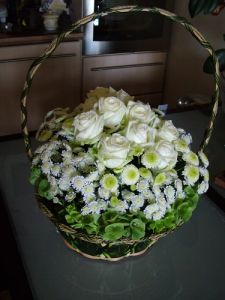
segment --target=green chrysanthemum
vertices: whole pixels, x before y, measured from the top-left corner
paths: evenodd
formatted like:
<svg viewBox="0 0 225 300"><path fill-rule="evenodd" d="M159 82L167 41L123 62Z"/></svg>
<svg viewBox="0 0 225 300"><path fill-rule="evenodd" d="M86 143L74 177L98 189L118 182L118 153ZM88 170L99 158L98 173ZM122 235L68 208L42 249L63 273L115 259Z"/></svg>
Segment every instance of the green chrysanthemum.
<svg viewBox="0 0 225 300"><path fill-rule="evenodd" d="M117 190L118 186L118 181L116 177L112 174L108 174L104 175L101 181L102 186L103 188L112 192L115 192Z"/></svg>
<svg viewBox="0 0 225 300"><path fill-rule="evenodd" d="M197 166L199 165L199 161L198 157L194 152L190 151L190 152L184 154L183 156L183 160L193 165Z"/></svg>
<svg viewBox="0 0 225 300"><path fill-rule="evenodd" d="M160 161L160 155L155 151L148 151L144 153L141 159L142 164L147 168L156 168L158 165Z"/></svg>
<svg viewBox="0 0 225 300"><path fill-rule="evenodd" d="M189 146L187 142L183 139L178 139L174 141L175 148L177 151L184 152L184 153L189 152L190 148L189 150Z"/></svg>
<svg viewBox="0 0 225 300"><path fill-rule="evenodd" d="M163 172L161 173L159 173L156 177L155 176L154 185L162 186L161 185L165 184L167 178L165 173Z"/></svg>
<svg viewBox="0 0 225 300"><path fill-rule="evenodd" d="M123 183L128 185L132 185L136 184L139 179L139 175L140 176L138 168L133 165L127 165L124 169L121 175L122 177L122 181Z"/></svg>
<svg viewBox="0 0 225 300"><path fill-rule="evenodd" d="M199 178L199 168L195 166L191 165L186 165L184 169L183 174L184 175L186 180L188 184L193 185Z"/></svg>
<svg viewBox="0 0 225 300"><path fill-rule="evenodd" d="M140 175L145 179L150 180L152 179L152 174L150 170L145 168L140 168L139 171Z"/></svg>

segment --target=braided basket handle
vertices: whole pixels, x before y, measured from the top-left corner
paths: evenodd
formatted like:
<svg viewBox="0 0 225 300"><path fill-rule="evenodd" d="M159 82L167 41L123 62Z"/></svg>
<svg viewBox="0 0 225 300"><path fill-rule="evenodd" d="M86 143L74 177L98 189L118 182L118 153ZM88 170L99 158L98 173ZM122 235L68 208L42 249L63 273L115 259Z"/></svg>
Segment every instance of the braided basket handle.
<svg viewBox="0 0 225 300"><path fill-rule="evenodd" d="M75 23L66 31L58 35L58 37L53 40L42 55L33 62L28 71L22 94L21 95L21 124L23 136L27 154L29 159L33 157L28 129L27 126L27 97L30 90L34 75L43 62L52 54L64 38L81 26L86 24L98 18L117 13L140 12L150 12L150 13L162 15L171 20L184 26L191 34L209 53L212 58L214 66L215 92L209 123L200 146L200 150L204 150L204 148L208 145L212 132L214 125L215 118L218 110L219 92L219 84L220 78L219 65L218 60L212 47L195 27L193 27L191 23L184 18L177 15L166 10L155 7L149 7L149 8L134 6L120 6L112 8L108 11L103 12L99 13L94 13L87 16L83 18Z"/></svg>

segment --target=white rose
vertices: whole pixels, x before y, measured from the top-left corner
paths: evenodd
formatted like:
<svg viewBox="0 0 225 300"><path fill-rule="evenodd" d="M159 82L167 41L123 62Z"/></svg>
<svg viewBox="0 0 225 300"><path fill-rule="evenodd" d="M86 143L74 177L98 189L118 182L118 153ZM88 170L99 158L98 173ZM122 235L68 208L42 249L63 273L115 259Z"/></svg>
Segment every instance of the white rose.
<svg viewBox="0 0 225 300"><path fill-rule="evenodd" d="M73 124L74 128L74 132L76 140L82 143L87 144L92 144L99 140L102 132L103 131L104 121L103 116L99 116L95 111L91 110L92 111L85 112L78 115L74 118Z"/></svg>
<svg viewBox="0 0 225 300"><path fill-rule="evenodd" d="M124 103L119 99L117 97L111 96L112 97L107 97L105 98L101 97L98 102L99 103L95 106L98 108L99 115L100 114L104 116L104 125L109 128L112 128L120 124L126 112L126 107Z"/></svg>
<svg viewBox="0 0 225 300"><path fill-rule="evenodd" d="M159 169L163 169L165 168L172 169L175 165L177 161L177 152L174 147L174 145L167 141L161 140L156 145L155 150L160 154L161 158L160 162L158 166Z"/></svg>
<svg viewBox="0 0 225 300"><path fill-rule="evenodd" d="M145 104L141 102L139 102L129 101L127 105L127 114L129 119L134 120L138 120L144 123L149 123L155 118L155 114L151 109L149 104Z"/></svg>
<svg viewBox="0 0 225 300"><path fill-rule="evenodd" d="M146 124L144 123L140 123L139 121L135 120L130 120L127 127L125 130L125 135L129 141L133 142L137 144L140 144L144 146L149 145L153 145L155 140L156 130L157 129L151 128Z"/></svg>
<svg viewBox="0 0 225 300"><path fill-rule="evenodd" d="M127 160L127 156L130 149L130 144L126 137L120 135L120 134L115 133L110 136L106 137L100 141L98 155L99 160L103 162L104 165L108 168L121 168L128 162Z"/></svg>
<svg viewBox="0 0 225 300"><path fill-rule="evenodd" d="M162 127L160 129L159 128L158 135L160 138L165 140L171 142L175 140L179 137L179 133L178 129L174 126L171 120L167 121L165 121Z"/></svg>

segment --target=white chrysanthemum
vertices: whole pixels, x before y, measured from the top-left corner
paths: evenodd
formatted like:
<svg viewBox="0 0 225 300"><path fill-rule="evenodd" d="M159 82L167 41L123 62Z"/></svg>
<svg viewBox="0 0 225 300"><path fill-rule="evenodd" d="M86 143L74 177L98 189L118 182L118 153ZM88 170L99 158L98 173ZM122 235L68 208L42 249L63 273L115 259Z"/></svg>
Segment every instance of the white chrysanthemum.
<svg viewBox="0 0 225 300"><path fill-rule="evenodd" d="M183 174L187 183L187 185L194 185L197 181L199 178L199 168L195 166L191 165L186 165L184 169Z"/></svg>
<svg viewBox="0 0 225 300"><path fill-rule="evenodd" d="M101 180L101 184L103 188L111 192L116 192L116 191L118 188L118 181L115 175L111 174L107 174L103 176Z"/></svg>
<svg viewBox="0 0 225 300"><path fill-rule="evenodd" d="M61 166L58 164L56 164L51 167L51 171L52 175L56 176L56 177L60 175L61 171Z"/></svg>
<svg viewBox="0 0 225 300"><path fill-rule="evenodd" d="M156 198L162 195L160 194L162 193L159 186L156 185L155 187L154 185L152 189L154 194Z"/></svg>
<svg viewBox="0 0 225 300"><path fill-rule="evenodd" d="M200 167L199 169L200 173L203 177L205 181L209 181L209 171L205 168Z"/></svg>
<svg viewBox="0 0 225 300"><path fill-rule="evenodd" d="M119 212L126 212L127 208L128 210L128 205L126 201L123 201L119 199L116 197L112 197L110 201L110 205L114 208L113 209Z"/></svg>
<svg viewBox="0 0 225 300"><path fill-rule="evenodd" d="M71 183L75 190L79 192L80 192L87 183L84 177L82 176L76 176L71 179Z"/></svg>
<svg viewBox="0 0 225 300"><path fill-rule="evenodd" d="M174 141L174 143L176 151L183 152L181 153L186 153L190 151L189 144L183 139L178 139Z"/></svg>
<svg viewBox="0 0 225 300"><path fill-rule="evenodd" d="M130 210L134 212L135 212L141 208L144 204L144 199L142 195L134 195L136 196L132 197L131 202L132 200L132 205L131 203Z"/></svg>
<svg viewBox="0 0 225 300"><path fill-rule="evenodd" d="M185 162L186 160L186 162L191 164L197 166L199 165L199 161L198 157L194 152L190 151L188 153L184 153L182 157Z"/></svg>
<svg viewBox="0 0 225 300"><path fill-rule="evenodd" d="M100 214L101 210L101 205L98 205L100 204L96 201L93 201L87 204L87 205L89 208L91 213L96 214Z"/></svg>
<svg viewBox="0 0 225 300"><path fill-rule="evenodd" d="M209 166L209 162L207 156L203 153L205 152L200 151L199 150L198 155L205 168L207 168Z"/></svg>
<svg viewBox="0 0 225 300"><path fill-rule="evenodd" d="M164 193L169 204L170 204L174 203L176 199L175 194L175 190L172 186L168 186L164 189Z"/></svg>
<svg viewBox="0 0 225 300"><path fill-rule="evenodd" d="M70 187L70 181L66 176L65 178L64 176L60 178L58 184L60 189L64 191L68 191Z"/></svg>
<svg viewBox="0 0 225 300"><path fill-rule="evenodd" d="M74 191L70 191L66 194L65 199L65 200L69 202L73 201L76 197L76 193L72 192Z"/></svg>
<svg viewBox="0 0 225 300"><path fill-rule="evenodd" d="M141 160L142 164L147 168L156 168L159 164L160 160L160 156L157 152L153 150L151 152L150 150L146 152L142 155Z"/></svg>
<svg viewBox="0 0 225 300"><path fill-rule="evenodd" d="M53 197L53 199L52 200L54 204L56 204L60 203L60 201L58 197Z"/></svg>
<svg viewBox="0 0 225 300"><path fill-rule="evenodd" d="M149 169L143 168L142 167L140 168L139 169L140 176L147 180L151 182L153 182L153 177L151 171Z"/></svg>
<svg viewBox="0 0 225 300"><path fill-rule="evenodd" d="M87 206L84 206L81 210L81 214L83 215L87 215L91 213L91 211L89 207L90 206L85 205Z"/></svg>
<svg viewBox="0 0 225 300"><path fill-rule="evenodd" d="M122 198L126 201L130 202L131 200L135 195L134 193L129 191L125 189L123 191L122 189L121 195L122 193Z"/></svg>
<svg viewBox="0 0 225 300"><path fill-rule="evenodd" d="M156 176L154 181L154 185L159 186L161 186L165 184L167 179L166 173L162 172L160 173Z"/></svg>
<svg viewBox="0 0 225 300"><path fill-rule="evenodd" d="M33 166L37 165L40 161L40 157L38 155L36 156L32 159L32 166Z"/></svg>
<svg viewBox="0 0 225 300"><path fill-rule="evenodd" d="M144 198L144 199L149 200L150 200L150 201L155 199L155 195L153 193L150 189L148 189L144 190L141 194Z"/></svg>
<svg viewBox="0 0 225 300"><path fill-rule="evenodd" d="M90 172L91 173L87 176L87 180L91 182L96 181L99 179L99 175L98 171L94 171Z"/></svg>
<svg viewBox="0 0 225 300"><path fill-rule="evenodd" d="M154 213L158 211L159 209L158 204L156 203L152 203L154 204L151 204L147 206L146 207L144 210L144 212L146 219L152 219Z"/></svg>
<svg viewBox="0 0 225 300"><path fill-rule="evenodd" d="M75 167L74 167L70 165L65 165L62 169L63 176L66 177L71 178L75 176L77 172Z"/></svg>
<svg viewBox="0 0 225 300"><path fill-rule="evenodd" d="M130 164L130 165L125 166L123 170L121 175L122 181L122 183L128 185L132 185L136 184L139 179L139 172L138 168L133 165Z"/></svg>
<svg viewBox="0 0 225 300"><path fill-rule="evenodd" d="M100 198L107 200L109 199L111 195L110 191L105 189L101 187L99 187L98 190L98 194Z"/></svg>
<svg viewBox="0 0 225 300"><path fill-rule="evenodd" d="M183 185L181 180L180 179L176 179L174 183L174 184L176 191L176 198L183 199L184 199L186 195L185 194L183 190Z"/></svg>
<svg viewBox="0 0 225 300"><path fill-rule="evenodd" d="M208 191L209 185L208 181L202 181L198 186L197 194L198 192L198 194L202 194L206 193L207 189Z"/></svg>
<svg viewBox="0 0 225 300"><path fill-rule="evenodd" d="M163 210L158 210L158 211L154 213L152 217L154 221L159 220L163 218L165 214L165 211Z"/></svg>
<svg viewBox="0 0 225 300"><path fill-rule="evenodd" d="M81 190L81 192L84 196L89 197L94 197L95 189L94 190L94 185L92 184L86 184L88 185L84 185Z"/></svg>
<svg viewBox="0 0 225 300"><path fill-rule="evenodd" d="M148 180L144 179L140 180L136 185L137 191L141 193L143 193L145 190L149 189L149 184Z"/></svg>
<svg viewBox="0 0 225 300"><path fill-rule="evenodd" d="M63 158L63 159L67 160L71 160L72 156L72 152L67 150L63 150L61 154Z"/></svg>
<svg viewBox="0 0 225 300"><path fill-rule="evenodd" d="M99 200L98 203L99 206L102 211L106 210L108 206L108 202L103 200Z"/></svg>
<svg viewBox="0 0 225 300"><path fill-rule="evenodd" d="M183 133L180 138L183 139L189 146L192 142L192 137L190 133L184 134L186 133Z"/></svg>
<svg viewBox="0 0 225 300"><path fill-rule="evenodd" d="M51 170L51 169L53 165L51 162L44 162L41 167L43 173L47 175L50 174Z"/></svg>
<svg viewBox="0 0 225 300"><path fill-rule="evenodd" d="M35 154L39 154L46 150L48 148L49 144L47 143L46 143L42 145L35 150Z"/></svg>
<svg viewBox="0 0 225 300"><path fill-rule="evenodd" d="M167 207L169 207L169 205L166 200L163 194L161 194L161 196L156 199L156 201L159 207L159 209L165 212L166 212Z"/></svg>

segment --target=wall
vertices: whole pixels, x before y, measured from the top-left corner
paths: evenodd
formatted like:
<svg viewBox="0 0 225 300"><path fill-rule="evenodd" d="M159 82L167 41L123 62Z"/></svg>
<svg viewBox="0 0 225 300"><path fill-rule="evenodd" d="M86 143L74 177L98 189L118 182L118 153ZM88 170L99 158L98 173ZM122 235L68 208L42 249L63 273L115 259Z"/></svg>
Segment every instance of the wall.
<svg viewBox="0 0 225 300"><path fill-rule="evenodd" d="M170 103L170 106L175 106L179 97L193 94L203 94L210 98L213 92L214 84L212 76L205 74L202 70L203 63L208 55L207 51L179 24L174 24L172 30L171 42L168 62L165 83L164 103ZM174 12L179 15L185 17L192 22L192 23L205 37L213 46L215 49L220 48L225 48L225 43L223 40L223 33L225 33L225 11L222 11L219 16L205 15L200 15L192 19L191 18L188 11L188 0L176 0Z"/></svg>

